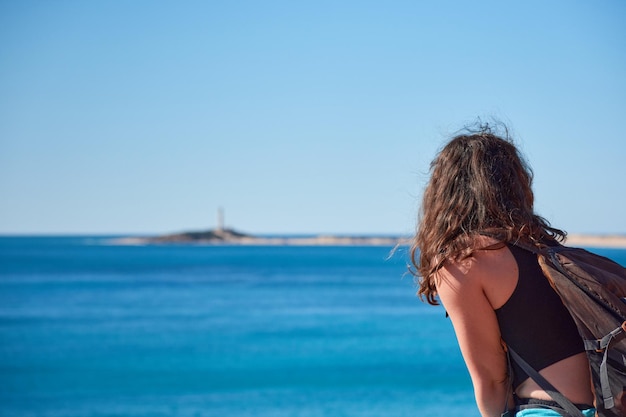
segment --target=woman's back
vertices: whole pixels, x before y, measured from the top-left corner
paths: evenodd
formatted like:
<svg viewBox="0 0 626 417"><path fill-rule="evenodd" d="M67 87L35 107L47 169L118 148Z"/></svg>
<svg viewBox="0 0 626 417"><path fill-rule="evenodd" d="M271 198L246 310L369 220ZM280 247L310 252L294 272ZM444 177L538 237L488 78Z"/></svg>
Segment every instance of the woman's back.
<svg viewBox="0 0 626 417"><path fill-rule="evenodd" d="M503 339L508 344L547 379L564 395L574 403L591 404L593 400L590 384L589 367L583 345L573 320L544 276L539 266L535 255L513 245L508 245L500 249L476 252L476 266L484 270L484 291L495 312ZM550 400L549 396L513 362L515 374L513 386L517 397Z"/></svg>

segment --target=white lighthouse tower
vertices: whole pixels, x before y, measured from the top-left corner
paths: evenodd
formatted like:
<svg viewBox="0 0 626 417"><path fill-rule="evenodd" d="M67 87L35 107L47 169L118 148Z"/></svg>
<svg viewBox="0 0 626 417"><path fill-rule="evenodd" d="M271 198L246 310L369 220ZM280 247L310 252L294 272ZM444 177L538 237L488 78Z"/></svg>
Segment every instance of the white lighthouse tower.
<svg viewBox="0 0 626 417"><path fill-rule="evenodd" d="M218 207L217 214L217 223L216 232L221 233L225 232L224 231L224 214L223 209L222 207Z"/></svg>

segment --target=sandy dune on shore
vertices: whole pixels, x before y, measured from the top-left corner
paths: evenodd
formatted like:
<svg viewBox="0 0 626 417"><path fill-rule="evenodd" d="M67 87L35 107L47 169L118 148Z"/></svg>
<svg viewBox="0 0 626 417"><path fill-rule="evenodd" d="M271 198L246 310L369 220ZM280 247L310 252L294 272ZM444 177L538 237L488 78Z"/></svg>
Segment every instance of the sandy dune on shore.
<svg viewBox="0 0 626 417"><path fill-rule="evenodd" d="M569 246L589 247L608 248L622 248L626 249L626 235L593 235L571 234L567 236L565 244Z"/></svg>

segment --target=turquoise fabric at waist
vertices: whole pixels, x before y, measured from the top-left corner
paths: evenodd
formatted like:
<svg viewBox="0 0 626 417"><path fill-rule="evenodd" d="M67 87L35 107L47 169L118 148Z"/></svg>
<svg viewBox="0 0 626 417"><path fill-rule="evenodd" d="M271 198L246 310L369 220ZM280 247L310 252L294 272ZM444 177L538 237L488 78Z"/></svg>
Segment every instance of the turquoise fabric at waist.
<svg viewBox="0 0 626 417"><path fill-rule="evenodd" d="M516 410L515 417L560 417L563 415L554 409L562 409L557 402L537 399L522 399L516 398ZM586 417L595 417L596 410L593 406L586 404L574 404L582 413Z"/></svg>
<svg viewBox="0 0 626 417"><path fill-rule="evenodd" d="M531 409L527 409L516 412L515 417L562 417L562 415L556 411L550 409L536 408ZM591 409L581 410L581 411L585 417L594 417L596 412L595 408L589 408Z"/></svg>

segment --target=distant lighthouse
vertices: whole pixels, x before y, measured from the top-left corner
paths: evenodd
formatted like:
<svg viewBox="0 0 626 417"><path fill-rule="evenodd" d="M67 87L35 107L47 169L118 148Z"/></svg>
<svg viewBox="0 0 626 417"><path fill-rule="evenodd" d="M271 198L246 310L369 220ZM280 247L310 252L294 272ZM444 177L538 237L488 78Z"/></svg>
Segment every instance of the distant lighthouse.
<svg viewBox="0 0 626 417"><path fill-rule="evenodd" d="M223 232L224 230L224 215L222 207L218 207L217 214L217 226L216 231L219 232Z"/></svg>

